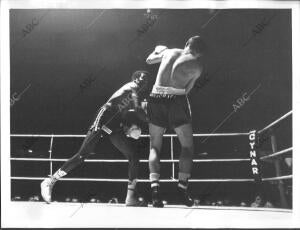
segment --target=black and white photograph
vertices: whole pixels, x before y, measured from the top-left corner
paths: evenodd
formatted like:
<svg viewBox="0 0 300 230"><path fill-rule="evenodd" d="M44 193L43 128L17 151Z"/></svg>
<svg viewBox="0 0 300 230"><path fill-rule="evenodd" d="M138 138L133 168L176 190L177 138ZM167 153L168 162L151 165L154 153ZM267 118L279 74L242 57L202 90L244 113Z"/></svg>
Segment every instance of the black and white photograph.
<svg viewBox="0 0 300 230"><path fill-rule="evenodd" d="M57 0L53 1L35 0L3 0L1 6L1 228L238 228L300 228L299 155L293 154L300 147L296 138L299 133L300 82L299 57L300 1L152 1L102 1Z"/></svg>

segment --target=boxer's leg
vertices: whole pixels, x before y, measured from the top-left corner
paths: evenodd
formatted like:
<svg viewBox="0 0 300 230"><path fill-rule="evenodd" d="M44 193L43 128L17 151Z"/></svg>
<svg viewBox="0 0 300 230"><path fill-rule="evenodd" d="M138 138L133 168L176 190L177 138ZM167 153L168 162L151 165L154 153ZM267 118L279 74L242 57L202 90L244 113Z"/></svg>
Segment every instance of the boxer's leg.
<svg viewBox="0 0 300 230"><path fill-rule="evenodd" d="M161 95L154 94L150 94L149 101L147 108L147 114L149 117L150 122L149 125L150 143L149 166L150 176L152 195L152 203L154 207L163 207L163 205L159 192L160 165L160 153L162 145L163 137L166 128L169 125L168 120L169 101L165 100Z"/></svg>
<svg viewBox="0 0 300 230"><path fill-rule="evenodd" d="M190 177L192 169L193 159L194 148L193 141L193 133L191 124L185 124L175 128L175 131L179 139L179 141L181 145L181 152L179 162L179 181L185 181Z"/></svg>
<svg viewBox="0 0 300 230"><path fill-rule="evenodd" d="M51 195L53 187L56 181L57 181L62 177L63 177L73 169L83 162L85 158L86 158L93 152L96 145L99 140L100 136L100 131L89 130L79 150L75 155L62 165L62 167L57 170L54 174L49 177L51 178L46 178L41 184L41 192L43 199L48 203L52 202L51 201Z"/></svg>
<svg viewBox="0 0 300 230"><path fill-rule="evenodd" d="M68 173L83 162L89 155L93 153L94 150L96 145L99 141L100 137L100 133L99 131L89 130L80 148L76 154L62 165L61 168L56 171L53 175L53 177L57 180L61 178L60 172L65 175Z"/></svg>
<svg viewBox="0 0 300 230"><path fill-rule="evenodd" d="M178 185L179 189L182 193L181 195L183 199L182 202L188 206L192 206L193 204L193 200L187 195L188 179L190 178L192 169L193 161L194 146L193 143L193 133L191 124L185 124L175 128L175 131L179 139L181 146L181 152L179 162L179 173L178 177L179 181Z"/></svg>
<svg viewBox="0 0 300 230"><path fill-rule="evenodd" d="M98 124L104 123L105 119L110 116L110 110L104 105L99 108L96 113L93 124L92 125L89 129L83 142L79 150L75 155L62 165L62 166L52 177L57 180L63 176L83 162L85 158L86 158L91 154L92 154L94 150L96 145L103 134L102 130L99 127L101 126Z"/></svg>
<svg viewBox="0 0 300 230"><path fill-rule="evenodd" d="M141 202L139 201L137 196L136 195L136 189L138 174L139 158L137 148L137 142L134 140L126 137L123 131L113 134L110 135L110 140L113 145L128 159L128 175L129 179L128 184L127 194L125 202L127 206L145 206L148 204L145 202Z"/></svg>
<svg viewBox="0 0 300 230"><path fill-rule="evenodd" d="M169 111L169 118L172 125L179 139L181 146L181 152L179 162L179 173L178 177L179 181L178 185L180 194L180 198L182 202L188 206L193 205L193 200L189 197L187 193L188 181L191 175L193 159L193 154L194 150L193 139L192 120L190 107L187 96L179 96L175 98Z"/></svg>
<svg viewBox="0 0 300 230"><path fill-rule="evenodd" d="M159 192L159 188L160 166L160 153L162 145L163 137L164 131L165 133L165 128L149 123L150 145L149 163L150 177L152 193L152 198L153 206L156 207L163 207L163 204L160 198Z"/></svg>

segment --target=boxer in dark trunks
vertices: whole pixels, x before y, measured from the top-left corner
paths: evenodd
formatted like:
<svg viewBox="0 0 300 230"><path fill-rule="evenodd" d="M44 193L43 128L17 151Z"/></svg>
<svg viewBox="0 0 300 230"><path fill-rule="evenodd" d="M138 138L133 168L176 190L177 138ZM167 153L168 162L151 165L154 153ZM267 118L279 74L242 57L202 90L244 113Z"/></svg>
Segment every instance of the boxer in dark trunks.
<svg viewBox="0 0 300 230"><path fill-rule="evenodd" d="M89 155L93 153L96 146L104 136L108 136L112 144L121 152L125 155L129 162L128 173L129 178L127 194L125 202L127 206L145 206L148 204L139 201L136 195L136 188L138 173L138 168L139 160L137 147L134 139L138 139L141 134L140 123L148 120L145 112L141 107L141 101L149 94L148 89L148 83L149 73L145 71L135 71L132 76L132 81L126 84L114 93L111 97L97 112L93 123L89 129L85 138L78 152L66 162L52 175L41 183L41 193L43 198L47 203L51 203L51 195L53 186L60 178L64 176L77 166L82 163Z"/></svg>
<svg viewBox="0 0 300 230"><path fill-rule="evenodd" d="M174 129L178 137L181 144L181 152L179 161L178 190L178 198L180 202L188 206L193 206L193 200L189 195L187 191L188 185L188 180L191 176L194 147L193 142L192 120L190 107L187 95L193 87L196 81L200 76L203 70L203 57L205 45L200 36L194 36L189 39L186 44L184 49L169 49L165 46L157 46L153 52L149 56L146 61L149 64L161 63L160 64L156 80L149 98L147 110L149 118L150 149L149 160L150 177L152 193L152 202L154 207L164 207L159 192L160 164L160 154L164 132L168 127Z"/></svg>

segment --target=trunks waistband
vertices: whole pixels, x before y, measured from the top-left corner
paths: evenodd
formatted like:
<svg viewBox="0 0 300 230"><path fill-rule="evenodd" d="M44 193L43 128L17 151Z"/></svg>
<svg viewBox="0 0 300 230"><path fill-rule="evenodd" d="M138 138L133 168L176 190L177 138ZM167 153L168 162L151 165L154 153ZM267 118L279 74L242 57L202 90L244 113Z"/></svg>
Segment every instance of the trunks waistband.
<svg viewBox="0 0 300 230"><path fill-rule="evenodd" d="M157 86L155 85L154 84L151 94L160 95L186 95L186 93L185 89L180 89L172 87Z"/></svg>
<svg viewBox="0 0 300 230"><path fill-rule="evenodd" d="M186 95L178 95L166 94L162 94L150 93L150 99L173 99L184 96Z"/></svg>

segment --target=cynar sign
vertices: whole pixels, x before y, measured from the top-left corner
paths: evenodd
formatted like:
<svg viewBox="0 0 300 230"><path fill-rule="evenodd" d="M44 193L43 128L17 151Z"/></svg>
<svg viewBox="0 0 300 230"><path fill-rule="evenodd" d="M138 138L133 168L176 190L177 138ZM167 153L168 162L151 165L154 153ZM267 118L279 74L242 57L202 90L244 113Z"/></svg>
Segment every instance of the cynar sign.
<svg viewBox="0 0 300 230"><path fill-rule="evenodd" d="M251 171L255 182L261 182L261 166L259 157L257 155L257 140L258 138L256 130L253 130L249 132L249 147L250 147L249 152Z"/></svg>

